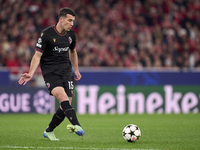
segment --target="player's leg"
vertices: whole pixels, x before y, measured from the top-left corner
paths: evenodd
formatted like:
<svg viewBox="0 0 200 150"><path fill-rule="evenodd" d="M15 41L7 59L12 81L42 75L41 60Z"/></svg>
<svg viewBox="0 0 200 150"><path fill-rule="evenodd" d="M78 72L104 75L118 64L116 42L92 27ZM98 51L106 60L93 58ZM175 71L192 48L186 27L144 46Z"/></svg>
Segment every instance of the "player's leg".
<svg viewBox="0 0 200 150"><path fill-rule="evenodd" d="M65 116L63 112L60 107L59 108L55 113L52 118L51 123L50 121L48 128L47 126L46 132L52 132L65 118Z"/></svg>
<svg viewBox="0 0 200 150"><path fill-rule="evenodd" d="M77 118L76 113L74 109L71 105L72 97L69 98L66 93L63 87L56 87L51 91L52 95L53 95L58 99L61 105L61 107L65 115L72 124L73 125L68 125L67 128L70 132L76 133L77 135L82 136L84 135L84 131L83 131Z"/></svg>
<svg viewBox="0 0 200 150"><path fill-rule="evenodd" d="M60 106L53 116L51 121L49 125L46 130L46 132L51 132L65 119L65 115L63 111L61 106ZM70 106L71 104L72 98L70 99L69 100Z"/></svg>
<svg viewBox="0 0 200 150"><path fill-rule="evenodd" d="M74 109L70 104L71 100L67 95L63 87L56 87L51 91L52 95L53 95L58 99L61 105L61 107L65 115L68 119L73 125L79 125L80 127L80 124L77 118L76 113Z"/></svg>
<svg viewBox="0 0 200 150"><path fill-rule="evenodd" d="M47 126L46 132L51 132L65 119L65 115L61 107L62 106L60 106L53 116L51 122L50 121L48 128ZM71 100L72 102L71 98L69 101L69 102L71 106Z"/></svg>
<svg viewBox="0 0 200 150"><path fill-rule="evenodd" d="M75 133L80 136L83 136L85 134L83 130L80 125L73 125L69 124L68 126L67 124L67 129L68 129L70 133ZM69 100L71 106L72 98L73 97L69 97Z"/></svg>
<svg viewBox="0 0 200 150"><path fill-rule="evenodd" d="M73 90L69 90L69 86L64 85L63 83L63 80L67 81L65 82L64 83L69 83L68 81L69 77L63 79L59 76L55 74L50 74L47 76L45 76L45 82L50 93L52 95L56 97L61 105L60 109L57 110L50 123L48 129L47 127L46 132L48 131L52 132L55 127L56 127L63 121L65 117L63 116L66 116L73 125L77 125L77 128L77 129L73 131L77 131L81 129L79 128L78 128L80 125L76 116L76 114L75 110L71 107L71 103L72 99ZM70 86L72 84L70 80ZM69 94L70 98L69 98L67 94ZM66 87L65 89L62 87ZM69 78L72 79L72 77ZM61 109L62 111L59 110ZM80 132L76 132L78 133ZM81 134L77 134L79 135ZM84 134L84 131L83 132Z"/></svg>
<svg viewBox="0 0 200 150"><path fill-rule="evenodd" d="M74 86L74 78L72 72L70 72L68 73L63 76L63 80L64 88L65 92L69 98L69 101L71 107L71 105L72 97L74 97L74 90L73 92ZM70 131L68 132L75 133L80 136L83 136L85 134L83 130L80 125L76 116L76 112L75 112L74 108L70 107L69 109L72 109L69 111L65 113L73 114L77 121L77 122L70 121L72 124L73 125L69 125L68 124L67 129ZM71 118L69 117L69 120L73 118Z"/></svg>
<svg viewBox="0 0 200 150"><path fill-rule="evenodd" d="M49 139L53 141L58 140L55 136L53 132L53 131L65 118L65 116L61 108L61 106L55 113L52 118L51 122L50 122L48 127L46 129L43 134L44 137ZM45 82L48 89L50 93L50 95L52 95L51 93L52 89L56 86L61 86L63 85L62 80L58 75L54 74L48 74L48 75L44 77Z"/></svg>

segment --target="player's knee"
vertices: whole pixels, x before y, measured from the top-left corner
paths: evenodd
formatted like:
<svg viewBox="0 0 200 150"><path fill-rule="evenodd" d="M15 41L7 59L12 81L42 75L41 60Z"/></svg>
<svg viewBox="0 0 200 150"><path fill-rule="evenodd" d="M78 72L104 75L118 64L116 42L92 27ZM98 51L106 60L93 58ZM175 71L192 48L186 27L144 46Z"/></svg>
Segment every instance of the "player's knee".
<svg viewBox="0 0 200 150"><path fill-rule="evenodd" d="M69 99L67 95L60 94L59 93L56 97L60 102L68 100L69 102Z"/></svg>

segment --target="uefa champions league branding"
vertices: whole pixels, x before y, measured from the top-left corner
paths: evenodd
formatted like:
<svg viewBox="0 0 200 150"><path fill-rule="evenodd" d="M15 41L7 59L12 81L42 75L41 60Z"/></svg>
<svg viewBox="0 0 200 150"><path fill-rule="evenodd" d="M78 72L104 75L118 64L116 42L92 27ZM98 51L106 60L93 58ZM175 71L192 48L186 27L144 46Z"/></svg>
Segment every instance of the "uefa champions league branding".
<svg viewBox="0 0 200 150"><path fill-rule="evenodd" d="M51 107L51 98L49 94L49 93L46 92L42 90L38 91L33 97L33 105L35 108L37 113L40 113L45 114L49 112Z"/></svg>
<svg viewBox="0 0 200 150"><path fill-rule="evenodd" d="M54 97L49 95L49 94L46 90L46 88L25 88L27 89L21 88L9 88L9 91L11 92L7 92L8 90L1 88L0 89L1 90L0 97L0 113L35 113L33 112L44 114L52 112L54 112L55 107L54 104Z"/></svg>

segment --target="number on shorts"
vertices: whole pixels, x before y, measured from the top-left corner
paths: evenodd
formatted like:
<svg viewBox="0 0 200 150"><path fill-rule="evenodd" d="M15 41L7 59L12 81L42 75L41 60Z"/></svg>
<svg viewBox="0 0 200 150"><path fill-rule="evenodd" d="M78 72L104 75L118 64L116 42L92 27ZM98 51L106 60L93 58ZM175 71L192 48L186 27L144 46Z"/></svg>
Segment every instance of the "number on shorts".
<svg viewBox="0 0 200 150"><path fill-rule="evenodd" d="M68 81L69 87L69 89L73 89L74 88L73 84L73 81Z"/></svg>

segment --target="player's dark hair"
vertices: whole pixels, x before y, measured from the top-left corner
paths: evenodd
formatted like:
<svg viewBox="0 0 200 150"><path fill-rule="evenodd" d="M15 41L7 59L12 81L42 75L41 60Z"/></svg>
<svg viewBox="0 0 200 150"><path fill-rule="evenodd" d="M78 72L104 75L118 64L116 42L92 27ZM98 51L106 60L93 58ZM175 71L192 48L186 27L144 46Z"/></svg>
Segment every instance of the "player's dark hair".
<svg viewBox="0 0 200 150"><path fill-rule="evenodd" d="M65 18L67 14L69 14L73 16L75 16L75 13L70 9L66 7L61 9L60 10L60 11L58 15L58 19L59 18L64 16Z"/></svg>

